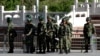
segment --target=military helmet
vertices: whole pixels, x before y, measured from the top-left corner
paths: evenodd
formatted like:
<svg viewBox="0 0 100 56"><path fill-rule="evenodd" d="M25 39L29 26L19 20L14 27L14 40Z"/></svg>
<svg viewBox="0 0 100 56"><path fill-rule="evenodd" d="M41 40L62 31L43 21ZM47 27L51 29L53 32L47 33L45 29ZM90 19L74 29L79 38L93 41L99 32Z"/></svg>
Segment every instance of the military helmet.
<svg viewBox="0 0 100 56"><path fill-rule="evenodd" d="M32 18L32 15L28 15L30 14L26 15L26 18Z"/></svg>
<svg viewBox="0 0 100 56"><path fill-rule="evenodd" d="M10 23L12 20L10 17L7 17L7 23Z"/></svg>
<svg viewBox="0 0 100 56"><path fill-rule="evenodd" d="M66 18L64 18L63 17L62 22L66 21Z"/></svg>
<svg viewBox="0 0 100 56"><path fill-rule="evenodd" d="M57 20L53 19L51 20L55 23L57 23Z"/></svg>
<svg viewBox="0 0 100 56"><path fill-rule="evenodd" d="M71 17L66 16L62 19L66 19L67 22L70 18Z"/></svg>
<svg viewBox="0 0 100 56"><path fill-rule="evenodd" d="M47 16L47 19L52 19L52 17L51 16Z"/></svg>
<svg viewBox="0 0 100 56"><path fill-rule="evenodd" d="M87 16L86 21L90 21L91 19L92 18L88 17Z"/></svg>
<svg viewBox="0 0 100 56"><path fill-rule="evenodd" d="M27 22L31 22L32 20L32 16L30 15L26 15L26 18Z"/></svg>
<svg viewBox="0 0 100 56"><path fill-rule="evenodd" d="M43 16L40 16L38 17L39 21L43 21Z"/></svg>

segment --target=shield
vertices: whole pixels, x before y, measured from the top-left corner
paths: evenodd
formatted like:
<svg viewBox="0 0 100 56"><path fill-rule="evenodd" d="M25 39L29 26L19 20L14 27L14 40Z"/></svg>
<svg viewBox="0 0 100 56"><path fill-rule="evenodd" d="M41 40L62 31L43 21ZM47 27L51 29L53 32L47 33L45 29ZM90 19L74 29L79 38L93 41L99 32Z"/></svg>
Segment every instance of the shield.
<svg viewBox="0 0 100 56"><path fill-rule="evenodd" d="M97 39L95 35L94 34L91 36L90 43L91 46L90 47L92 52L95 52L97 49Z"/></svg>

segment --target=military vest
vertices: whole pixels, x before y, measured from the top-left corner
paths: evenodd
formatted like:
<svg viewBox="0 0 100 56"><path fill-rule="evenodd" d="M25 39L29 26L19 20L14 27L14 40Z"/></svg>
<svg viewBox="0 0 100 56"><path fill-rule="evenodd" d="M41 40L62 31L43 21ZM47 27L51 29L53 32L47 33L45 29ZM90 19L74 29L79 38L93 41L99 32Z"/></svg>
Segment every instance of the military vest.
<svg viewBox="0 0 100 56"><path fill-rule="evenodd" d="M44 23L38 23L38 27L37 31L38 29L38 34L44 34L46 29L46 27Z"/></svg>
<svg viewBox="0 0 100 56"><path fill-rule="evenodd" d="M68 25L60 25L59 32L61 36L65 36L65 35L69 36L70 32L70 29Z"/></svg>
<svg viewBox="0 0 100 56"><path fill-rule="evenodd" d="M85 31L86 29L86 33L88 36L92 36L93 28L93 24L89 23L90 24L86 24L86 28Z"/></svg>

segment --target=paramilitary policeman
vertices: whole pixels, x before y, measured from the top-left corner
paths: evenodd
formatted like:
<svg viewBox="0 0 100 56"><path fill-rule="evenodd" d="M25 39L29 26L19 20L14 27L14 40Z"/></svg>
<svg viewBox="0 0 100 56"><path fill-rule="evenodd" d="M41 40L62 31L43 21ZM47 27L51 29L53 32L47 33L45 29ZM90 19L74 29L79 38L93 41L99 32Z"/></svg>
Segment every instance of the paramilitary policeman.
<svg viewBox="0 0 100 56"><path fill-rule="evenodd" d="M53 42L53 46L52 50L54 53L56 49L57 51L58 47L57 48L59 40L58 35L58 28L57 21L55 19L51 19L53 20L53 29L54 27L53 32L53 36L52 40Z"/></svg>
<svg viewBox="0 0 100 56"><path fill-rule="evenodd" d="M39 53L45 53L46 45L46 25L43 20L43 17L41 16L39 16L39 22L37 28L37 36L39 48Z"/></svg>
<svg viewBox="0 0 100 56"><path fill-rule="evenodd" d="M52 41L53 35L53 25L52 18L49 16L47 16L47 22L46 26L47 28L46 37L47 35L46 39L47 51L48 52L54 51L53 50L53 39Z"/></svg>
<svg viewBox="0 0 100 56"><path fill-rule="evenodd" d="M13 48L14 50L14 40L17 35L16 31L13 26L12 20L9 16L7 19L8 26L7 33L7 34L9 38L9 49L8 53L13 53L14 52Z"/></svg>
<svg viewBox="0 0 100 56"><path fill-rule="evenodd" d="M70 29L70 33L68 39L69 43L68 41L69 45L68 44L69 49L68 47L68 52L70 52L71 46L72 39L71 41L72 33L72 24L73 23L69 22L70 17L66 16L64 18L66 19L66 23L69 27Z"/></svg>
<svg viewBox="0 0 100 56"><path fill-rule="evenodd" d="M30 15L26 15L26 22L24 32L25 39L26 49L26 53L32 53L36 50L35 49L33 41L35 32L35 26L31 23L32 21L32 16Z"/></svg>
<svg viewBox="0 0 100 56"><path fill-rule="evenodd" d="M84 24L83 34L84 34L85 46L85 53L87 53L89 48L88 48L90 43L90 39L92 35L92 34L96 34L95 28L93 24L91 22L91 18L89 17L87 17L86 20L87 23Z"/></svg>
<svg viewBox="0 0 100 56"><path fill-rule="evenodd" d="M68 41L69 43L68 37L69 39L70 32L70 28L66 23L66 19L62 19L62 22L60 23L59 32L58 30L59 39L59 43L60 53L63 53L63 49L67 55L69 47L68 45L69 45Z"/></svg>

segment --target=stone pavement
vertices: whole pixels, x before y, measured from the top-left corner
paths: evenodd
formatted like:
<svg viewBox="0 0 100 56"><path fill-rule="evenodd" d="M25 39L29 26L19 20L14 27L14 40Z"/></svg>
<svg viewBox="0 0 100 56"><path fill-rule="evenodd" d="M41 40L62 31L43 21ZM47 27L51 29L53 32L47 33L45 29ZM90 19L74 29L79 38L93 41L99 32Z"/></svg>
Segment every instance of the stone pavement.
<svg viewBox="0 0 100 56"><path fill-rule="evenodd" d="M14 53L10 54L12 53L8 54L7 51L7 49L4 53L2 50L4 49L0 49L0 56L100 56L100 50L98 50L95 52L88 51L90 52L88 53L81 53L81 51L79 50L71 50L71 53L67 54L63 53L64 54L59 54L58 52L52 53L40 54L32 53L34 54L29 54L23 53L23 50L21 49L15 49Z"/></svg>

